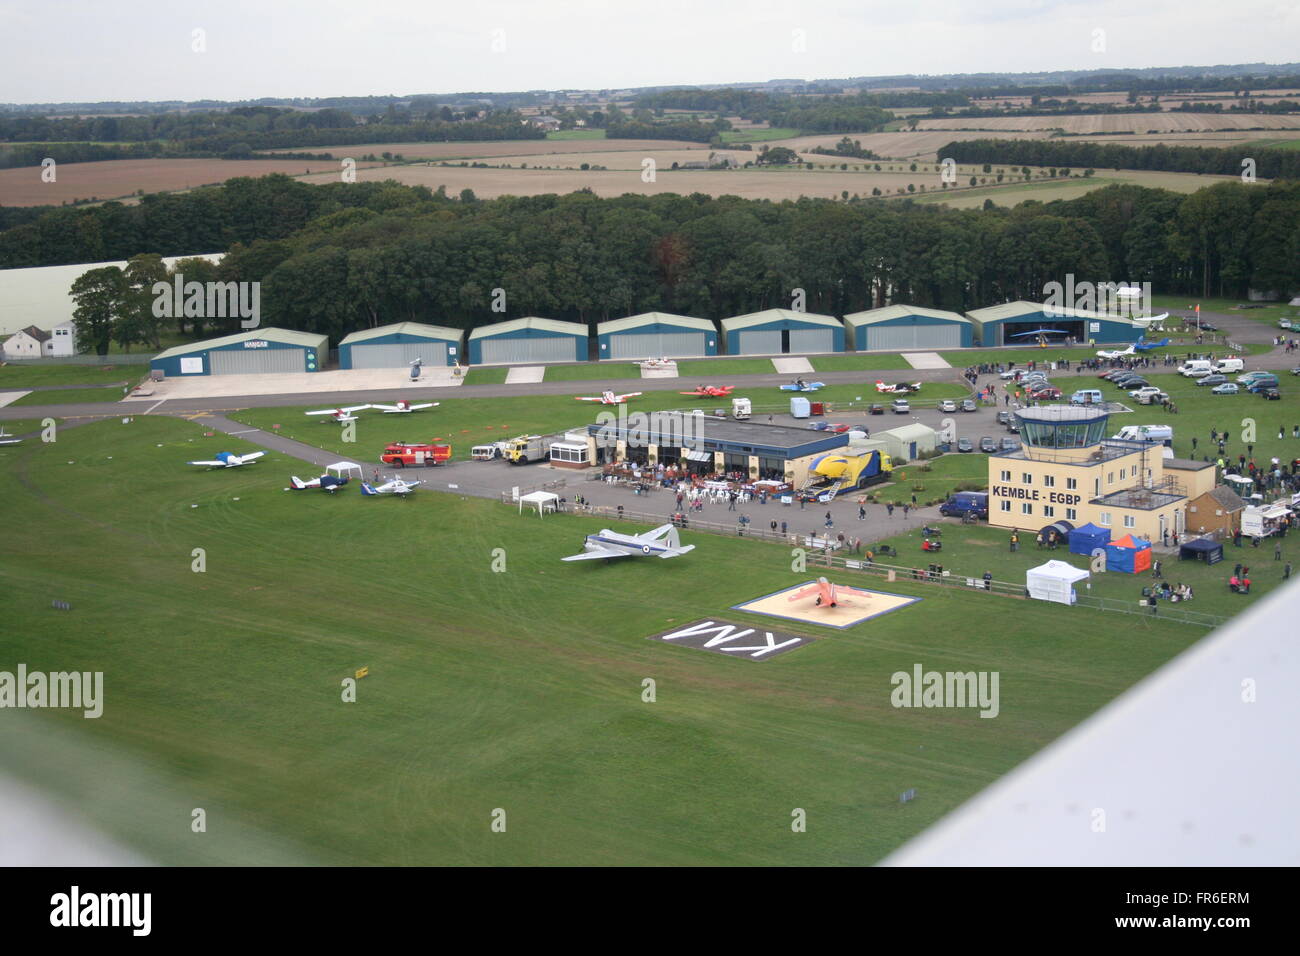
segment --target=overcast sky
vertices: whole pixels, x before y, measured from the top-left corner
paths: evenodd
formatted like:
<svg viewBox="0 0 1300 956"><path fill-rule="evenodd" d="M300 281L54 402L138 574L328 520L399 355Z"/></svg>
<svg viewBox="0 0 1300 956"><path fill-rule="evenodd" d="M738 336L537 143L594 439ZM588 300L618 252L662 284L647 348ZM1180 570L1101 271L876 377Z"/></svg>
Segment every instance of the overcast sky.
<svg viewBox="0 0 1300 956"><path fill-rule="evenodd" d="M1292 61L1300 58L1300 0L984 0L980 2L841 0L474 0L165 0L0 0L0 102L47 102L395 94L692 84L909 73L1002 72ZM202 52L196 52L195 30L202 30Z"/></svg>

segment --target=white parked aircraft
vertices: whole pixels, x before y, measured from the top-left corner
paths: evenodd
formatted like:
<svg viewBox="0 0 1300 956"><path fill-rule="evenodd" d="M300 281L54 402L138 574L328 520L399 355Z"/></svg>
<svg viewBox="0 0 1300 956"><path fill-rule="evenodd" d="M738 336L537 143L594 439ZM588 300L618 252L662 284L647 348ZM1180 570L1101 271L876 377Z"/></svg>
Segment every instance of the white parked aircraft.
<svg viewBox="0 0 1300 956"><path fill-rule="evenodd" d="M3 427L0 427L0 446L15 445L21 443L22 439L13 437L13 436L5 431Z"/></svg>
<svg viewBox="0 0 1300 956"><path fill-rule="evenodd" d="M587 397L576 397L576 400L590 402L598 402L604 405L624 404L629 398L640 396L643 392L636 392L619 395L610 390L602 391L601 396Z"/></svg>
<svg viewBox="0 0 1300 956"><path fill-rule="evenodd" d="M405 498L414 488L423 483L419 480L411 482L406 482L399 478L394 478L376 487L364 481L361 486L362 494L366 496L373 496L393 494Z"/></svg>
<svg viewBox="0 0 1300 956"><path fill-rule="evenodd" d="M603 528L599 533L585 536L583 553L561 558L565 561L589 560L601 558L610 559L628 556L647 556L652 555L662 558L672 558L693 550L695 545L681 545L677 528L671 524L665 524L649 532L639 535L625 535Z"/></svg>
<svg viewBox="0 0 1300 956"><path fill-rule="evenodd" d="M1136 342L1121 350L1098 350L1097 355L1102 358L1111 359L1122 357L1135 354L1136 350Z"/></svg>
<svg viewBox="0 0 1300 956"><path fill-rule="evenodd" d="M331 409L307 411L305 414L310 415L327 415L331 417L336 421L340 423L344 423L356 421L357 417L352 413L374 407L368 403L363 405L353 406Z"/></svg>
<svg viewBox="0 0 1300 956"><path fill-rule="evenodd" d="M295 490L322 489L332 494L348 482L349 478L326 474L313 479L305 481L297 476L291 476L291 487L285 489L286 491Z"/></svg>
<svg viewBox="0 0 1300 956"><path fill-rule="evenodd" d="M258 451L241 456L226 452L219 452L214 460L189 461L187 464L212 468L241 466L252 462L265 455L265 451Z"/></svg>
<svg viewBox="0 0 1300 956"><path fill-rule="evenodd" d="M373 404L368 407L382 410L385 413L409 413L438 406L438 402L414 404L404 400L399 400L395 405Z"/></svg>

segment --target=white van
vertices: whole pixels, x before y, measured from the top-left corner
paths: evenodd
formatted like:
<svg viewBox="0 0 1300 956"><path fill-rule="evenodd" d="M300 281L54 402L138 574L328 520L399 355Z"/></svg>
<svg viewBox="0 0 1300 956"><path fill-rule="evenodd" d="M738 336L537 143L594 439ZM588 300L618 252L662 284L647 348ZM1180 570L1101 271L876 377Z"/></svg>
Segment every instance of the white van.
<svg viewBox="0 0 1300 956"><path fill-rule="evenodd" d="M1209 360L1188 360L1178 369L1179 373L1186 377L1200 377L1211 374L1214 368Z"/></svg>
<svg viewBox="0 0 1300 956"><path fill-rule="evenodd" d="M1227 373L1240 372L1244 370L1244 363L1242 359L1238 358L1224 358L1213 364L1213 371L1216 373Z"/></svg>
<svg viewBox="0 0 1300 956"><path fill-rule="evenodd" d="M1156 425L1126 425L1113 437L1117 439L1133 440L1159 441L1167 445L1172 442L1174 435L1172 427L1167 425Z"/></svg>
<svg viewBox="0 0 1300 956"><path fill-rule="evenodd" d="M1084 389L1074 392L1070 399L1070 403L1076 405L1103 404L1104 400L1101 391L1096 389Z"/></svg>

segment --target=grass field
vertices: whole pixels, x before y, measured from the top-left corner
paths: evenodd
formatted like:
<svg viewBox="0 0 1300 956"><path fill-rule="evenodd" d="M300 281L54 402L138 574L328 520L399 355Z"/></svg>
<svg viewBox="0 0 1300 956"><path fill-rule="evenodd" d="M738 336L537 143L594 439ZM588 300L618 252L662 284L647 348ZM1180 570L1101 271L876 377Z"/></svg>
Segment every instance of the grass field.
<svg viewBox="0 0 1300 956"><path fill-rule="evenodd" d="M918 502L949 498L959 484L977 483L985 489L988 483L988 455L976 451L968 453L950 453L929 461L915 461L896 468L891 482L872 487L871 491L878 495L881 502L892 501L897 502L910 501L911 494L917 494ZM988 434L996 440L1002 438L1007 433L994 423L988 423ZM978 443L978 436L966 433L964 436ZM920 491L913 487L918 483L924 486Z"/></svg>
<svg viewBox="0 0 1300 956"><path fill-rule="evenodd" d="M606 139L606 131L602 129L574 129L572 130L557 130L548 132L545 138L549 141L601 140Z"/></svg>
<svg viewBox="0 0 1300 956"><path fill-rule="evenodd" d="M799 135L799 130L788 128L767 128L757 129L725 130L720 134L721 140L724 144L731 143L767 143L777 140L789 139Z"/></svg>
<svg viewBox="0 0 1300 956"><path fill-rule="evenodd" d="M718 358L714 359L677 360L679 376L683 379L695 379L701 376L719 376L757 374L775 374L775 368L770 358ZM682 388L691 388L700 382L684 382ZM729 384L724 381L708 384Z"/></svg>
<svg viewBox="0 0 1300 956"><path fill-rule="evenodd" d="M627 379L640 377L640 368L636 364L615 362L606 363L589 363L578 365L546 365L545 381L576 381L610 379Z"/></svg>
<svg viewBox="0 0 1300 956"><path fill-rule="evenodd" d="M11 403L11 407L19 406L121 401L124 394L120 386L101 386L103 387L64 389L49 389L31 392Z"/></svg>
<svg viewBox="0 0 1300 956"><path fill-rule="evenodd" d="M809 361L817 372L862 371L912 369L912 367L900 353L853 353L840 355L821 355L809 357Z"/></svg>
<svg viewBox="0 0 1300 956"><path fill-rule="evenodd" d="M140 366L110 366L59 364L39 365L8 364L0 367L0 390L7 390L56 385L104 385L126 383L134 383L147 376L147 368Z"/></svg>
<svg viewBox="0 0 1300 956"><path fill-rule="evenodd" d="M473 366L466 374L466 383L479 385L494 384L504 384L509 369L503 367L493 367Z"/></svg>
<svg viewBox="0 0 1300 956"><path fill-rule="evenodd" d="M278 458L229 472L186 469L188 457L244 447L237 438L203 439L196 424L152 416L80 427L0 458L0 513L3 517L0 661L37 671L74 669L104 672L104 714L95 721L66 710L27 711L0 740L6 770L54 790L53 798L158 862L305 862L374 864L864 864L876 861L1202 636L1197 629L979 594L938 591L914 582L866 585L924 600L849 631L813 631L817 643L761 664L646 641L647 634L709 616L772 625L728 606L811 577L791 572L785 547L686 533L698 550L672 562L567 565L557 561L600 522L566 515L539 520L497 503L420 491L410 502L280 491L291 463ZM894 709L890 676L920 663L925 669L999 672L1001 709L992 721L969 709ZM341 701L342 681L364 666L355 704ZM194 807L206 808L210 837L189 832ZM807 833L791 833L792 809L807 811ZM507 814L507 833L490 830L497 807ZM656 702L642 701L644 679L656 681ZM71 612L50 611L53 597L72 602ZM507 562L501 574L490 568L498 547ZM901 806L897 795L910 787L919 799ZM204 548L205 570L194 571L195 548Z"/></svg>
<svg viewBox="0 0 1300 956"><path fill-rule="evenodd" d="M1200 298L1193 295L1152 295L1152 307L1160 310L1177 309L1183 310L1191 309L1200 304L1203 318L1210 320L1206 314L1211 312L1237 315L1274 326L1280 318L1300 318L1300 308L1281 303L1249 303L1242 299ZM1243 304L1256 306L1251 308L1242 308Z"/></svg>

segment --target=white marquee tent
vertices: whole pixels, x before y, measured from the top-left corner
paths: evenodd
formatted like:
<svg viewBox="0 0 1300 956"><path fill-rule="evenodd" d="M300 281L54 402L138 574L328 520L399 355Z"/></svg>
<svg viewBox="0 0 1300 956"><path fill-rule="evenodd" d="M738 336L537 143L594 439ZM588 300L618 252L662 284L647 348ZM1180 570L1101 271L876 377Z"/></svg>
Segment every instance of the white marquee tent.
<svg viewBox="0 0 1300 956"><path fill-rule="evenodd" d="M361 466L355 463L343 461L334 463L326 467L326 473L332 475L342 478L349 478L353 476L353 471L357 480L364 480L364 475Z"/></svg>
<svg viewBox="0 0 1300 956"><path fill-rule="evenodd" d="M1076 596L1073 585L1079 581L1091 577L1088 571L1078 569L1063 561L1051 560L1041 566L1027 570L1026 584L1031 598L1070 605L1076 602Z"/></svg>
<svg viewBox="0 0 1300 956"><path fill-rule="evenodd" d="M519 510L521 514L525 504L536 505L539 518L543 515L544 510L557 510L559 496L553 493L541 491L536 491L519 497Z"/></svg>

